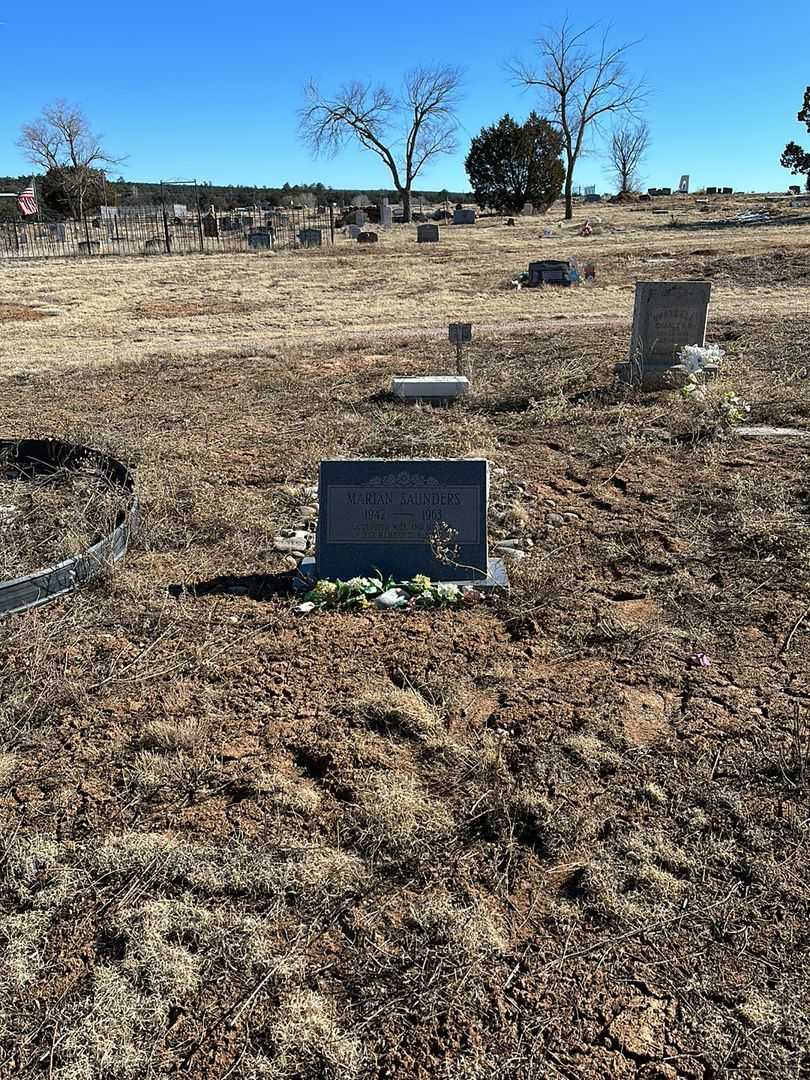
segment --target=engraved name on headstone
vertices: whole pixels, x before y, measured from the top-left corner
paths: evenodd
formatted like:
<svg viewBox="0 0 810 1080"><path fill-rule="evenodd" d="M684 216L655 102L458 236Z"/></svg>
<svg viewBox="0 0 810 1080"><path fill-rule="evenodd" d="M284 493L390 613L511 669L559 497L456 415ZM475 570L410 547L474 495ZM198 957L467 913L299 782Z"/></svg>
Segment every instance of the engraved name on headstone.
<svg viewBox="0 0 810 1080"><path fill-rule="evenodd" d="M320 506L316 556L317 576L330 579L369 575L377 570L401 580L423 573L435 580L466 581L487 578L488 569L487 532L488 463L485 459L453 460L417 459L407 460L362 459L321 461L319 489ZM452 549L450 562L438 557L437 540Z"/></svg>

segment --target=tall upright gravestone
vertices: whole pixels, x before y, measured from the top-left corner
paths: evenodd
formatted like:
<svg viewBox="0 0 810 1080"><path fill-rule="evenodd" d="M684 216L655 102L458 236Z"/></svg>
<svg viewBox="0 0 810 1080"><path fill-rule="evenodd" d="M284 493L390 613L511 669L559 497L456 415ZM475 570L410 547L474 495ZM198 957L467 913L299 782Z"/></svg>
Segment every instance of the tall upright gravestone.
<svg viewBox="0 0 810 1080"><path fill-rule="evenodd" d="M488 560L487 538L488 462L483 459L416 459L391 461L386 459L322 460L319 478L319 516L315 561L302 563L302 572L318 578L345 580L378 572L402 581L421 573L435 580L476 583L483 586L505 583L505 572L498 560Z"/></svg>
<svg viewBox="0 0 810 1080"><path fill-rule="evenodd" d="M688 345L704 346L711 287L710 281L642 282L636 282L635 300L629 360L616 369L621 381L638 382L645 388L654 389L659 387L674 386L684 381L687 373L679 362L677 354L681 347Z"/></svg>

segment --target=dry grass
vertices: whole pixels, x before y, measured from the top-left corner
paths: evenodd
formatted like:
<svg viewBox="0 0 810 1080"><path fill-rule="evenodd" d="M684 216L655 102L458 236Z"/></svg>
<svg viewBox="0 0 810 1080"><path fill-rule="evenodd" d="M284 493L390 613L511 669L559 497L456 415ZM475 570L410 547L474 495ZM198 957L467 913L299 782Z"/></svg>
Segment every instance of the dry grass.
<svg viewBox="0 0 810 1080"><path fill-rule="evenodd" d="M373 252L350 247L266 259L237 256L14 265L14 291L62 311L46 321L3 325L4 421L8 433L55 433L108 445L135 467L145 523L138 544L103 582L0 626L0 1075L67 1080L368 1078L699 1080L800 1075L810 1037L802 949L808 924L808 545L807 444L714 437L678 395L632 393L612 386L612 365L626 354L635 277L710 275L716 284L708 335L727 349L726 385L752 403L753 422L808 425L805 225L700 229L707 217L688 200L683 230L640 210L606 207L595 239L539 240L542 220L447 231L440 246L417 250L410 230L392 230ZM322 456L369 454L486 454L492 462L491 533L531 539L530 557L511 565L511 599L456 611L293 614L293 598L273 592L284 563L271 538L295 521ZM392 373L453 369L445 322L472 317L475 394L453 409L402 409L385 395ZM541 253L596 255L595 288L510 292L502 282ZM785 270L772 288L761 280L778 263Z"/></svg>

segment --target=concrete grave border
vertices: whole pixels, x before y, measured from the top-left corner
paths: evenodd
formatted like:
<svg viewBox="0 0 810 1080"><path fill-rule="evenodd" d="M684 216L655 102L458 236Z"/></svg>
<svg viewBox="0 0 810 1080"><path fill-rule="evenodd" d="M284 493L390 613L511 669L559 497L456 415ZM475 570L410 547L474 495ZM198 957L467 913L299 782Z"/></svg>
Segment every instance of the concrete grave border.
<svg viewBox="0 0 810 1080"><path fill-rule="evenodd" d="M100 450L56 439L21 438L17 439L0 439L0 454L11 454L14 461L40 472L56 471L88 457L103 470L104 477L129 496L128 506L118 514L115 528L86 550L64 561L19 577L0 582L0 616L21 612L51 601L72 591L101 574L112 563L124 557L139 521L139 507L132 473L121 461Z"/></svg>

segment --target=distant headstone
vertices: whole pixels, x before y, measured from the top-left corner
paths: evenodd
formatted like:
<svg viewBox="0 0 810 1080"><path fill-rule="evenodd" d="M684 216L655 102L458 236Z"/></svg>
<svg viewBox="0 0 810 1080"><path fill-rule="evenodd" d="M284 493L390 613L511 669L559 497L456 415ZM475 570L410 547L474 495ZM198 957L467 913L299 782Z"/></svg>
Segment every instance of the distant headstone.
<svg viewBox="0 0 810 1080"><path fill-rule="evenodd" d="M249 248L254 250L267 249L272 249L273 245L273 235L269 228L257 228L251 230L248 234L247 240Z"/></svg>
<svg viewBox="0 0 810 1080"><path fill-rule="evenodd" d="M556 260L538 260L530 263L528 269L528 287L535 287L545 285L571 286L571 269L568 261Z"/></svg>
<svg viewBox="0 0 810 1080"><path fill-rule="evenodd" d="M366 459L362 460L322 460L319 479L319 515L314 575L321 578L344 580L379 572L401 581L422 573L434 580L487 582L489 571L487 536L488 463L485 459L401 460Z"/></svg>
<svg viewBox="0 0 810 1080"><path fill-rule="evenodd" d="M96 254L100 252L101 246L100 242L95 240L89 241L80 241L78 244L78 249L80 253L88 255L92 254Z"/></svg>
<svg viewBox="0 0 810 1080"><path fill-rule="evenodd" d="M380 223L383 228L391 228L393 217L391 208L386 199L380 207Z"/></svg>
<svg viewBox="0 0 810 1080"><path fill-rule="evenodd" d="M663 196L670 196L672 193L672 189L669 187L664 187L659 190L659 194Z"/></svg>
<svg viewBox="0 0 810 1080"><path fill-rule="evenodd" d="M378 233L371 231L365 231L358 233L357 242L363 244L374 243L378 243Z"/></svg>
<svg viewBox="0 0 810 1080"><path fill-rule="evenodd" d="M471 225L476 223L476 211L473 209L462 209L456 209L453 214L453 224L458 225Z"/></svg>
<svg viewBox="0 0 810 1080"><path fill-rule="evenodd" d="M53 242L64 243L66 238L65 229L65 224L61 222L51 223L48 226L50 238Z"/></svg>
<svg viewBox="0 0 810 1080"><path fill-rule="evenodd" d="M532 216L534 213L534 205L530 202L526 202L523 207L521 213L525 216Z"/></svg>
<svg viewBox="0 0 810 1080"><path fill-rule="evenodd" d="M722 190L722 194L725 195L732 195L733 193L733 188L729 187L724 187Z"/></svg>
<svg viewBox="0 0 810 1080"><path fill-rule="evenodd" d="M203 232L205 237L210 238L218 238L219 232L217 217L213 212L209 211L203 218Z"/></svg>
<svg viewBox="0 0 810 1080"><path fill-rule="evenodd" d="M719 193L717 187L706 187L706 195L715 195Z"/></svg>
<svg viewBox="0 0 810 1080"><path fill-rule="evenodd" d="M679 183L678 188L679 193L683 194L687 194L689 191L689 182L690 178L688 174L685 174L681 176Z"/></svg>
<svg viewBox="0 0 810 1080"><path fill-rule="evenodd" d="M299 232L298 237L302 247L307 247L322 246L322 230L317 228L304 228Z"/></svg>
<svg viewBox="0 0 810 1080"><path fill-rule="evenodd" d="M366 224L367 218L366 213L362 210L357 210L354 214L354 224L361 227Z"/></svg>
<svg viewBox="0 0 810 1080"><path fill-rule="evenodd" d="M640 375L643 386L653 388L657 386L677 384L683 374L678 362L676 354L681 347L687 345L704 345L711 285L708 281L643 282L636 283L635 301L629 363L619 367L618 374L625 381L632 381Z"/></svg>
<svg viewBox="0 0 810 1080"><path fill-rule="evenodd" d="M417 243L439 242L439 229L437 225L429 223L417 225Z"/></svg>
<svg viewBox="0 0 810 1080"><path fill-rule="evenodd" d="M345 232L346 236L351 240L356 240L359 236L362 230L361 230L360 226L353 224L346 225Z"/></svg>
<svg viewBox="0 0 810 1080"><path fill-rule="evenodd" d="M588 203L592 203L601 202L602 198L601 194L598 194L594 192L588 192L587 189L584 198L584 202Z"/></svg>

